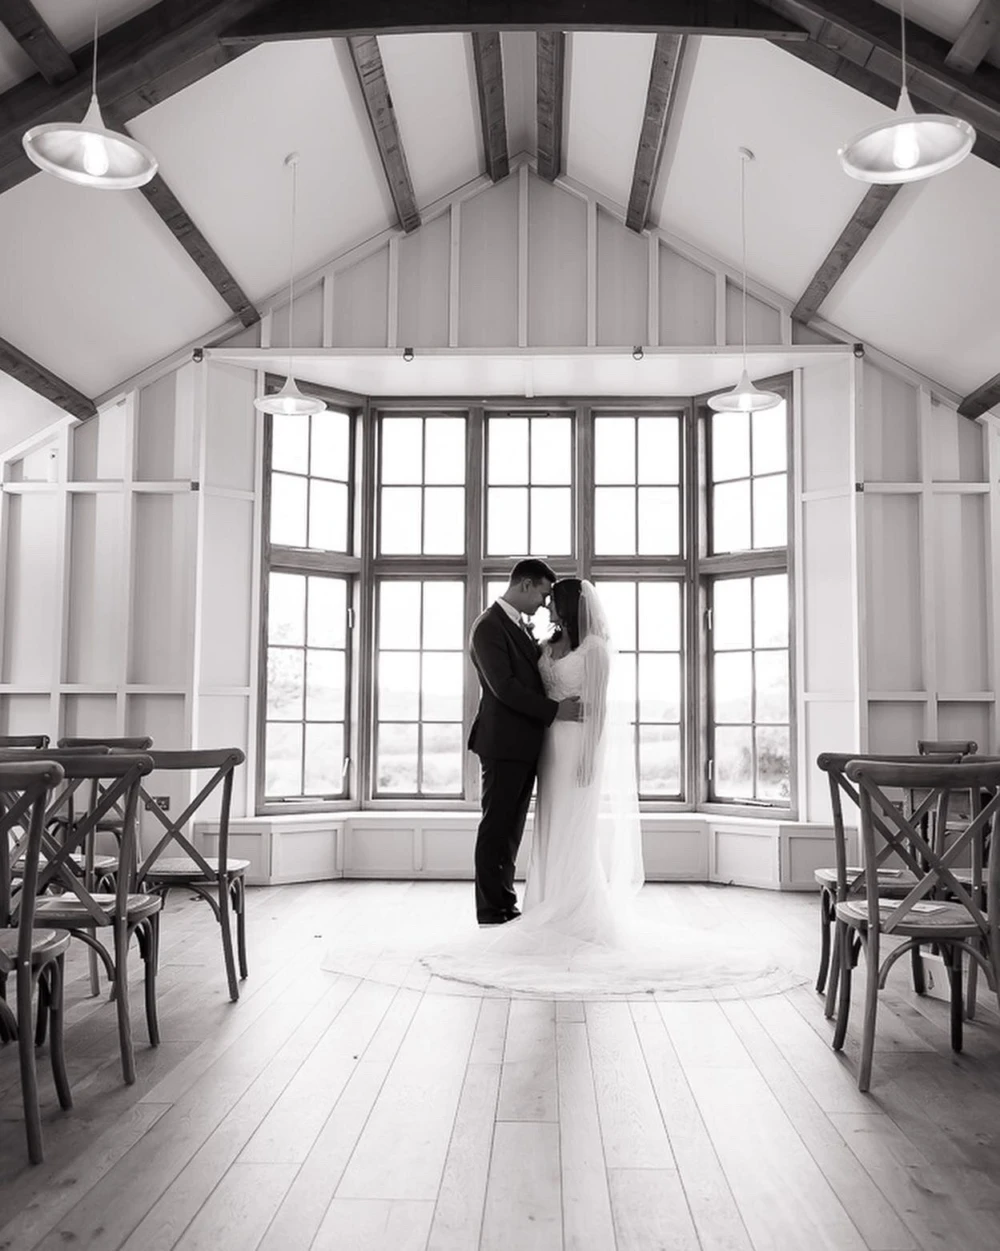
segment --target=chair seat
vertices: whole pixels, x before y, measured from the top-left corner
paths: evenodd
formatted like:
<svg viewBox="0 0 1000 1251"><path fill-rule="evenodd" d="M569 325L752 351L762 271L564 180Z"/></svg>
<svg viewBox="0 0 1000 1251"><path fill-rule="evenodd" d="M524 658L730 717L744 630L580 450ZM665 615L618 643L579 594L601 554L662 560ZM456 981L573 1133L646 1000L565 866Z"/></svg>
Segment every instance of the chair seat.
<svg viewBox="0 0 1000 1251"><path fill-rule="evenodd" d="M907 893L918 880L910 870L893 871L889 870L878 870L879 890L888 895L898 892ZM814 871L814 880L821 885L832 888L837 888L837 873L835 868L821 868ZM847 866L848 885L857 881L863 871L859 866Z"/></svg>
<svg viewBox="0 0 1000 1251"><path fill-rule="evenodd" d="M93 866L95 871L99 873L116 872L118 867L118 857L102 854L93 856ZM71 853L68 859L80 870L85 869L85 859L82 853ZM23 875L23 859L19 859L11 868L12 876L19 877ZM49 862L49 857L42 855L40 859L40 866L45 867Z"/></svg>
<svg viewBox="0 0 1000 1251"><path fill-rule="evenodd" d="M52 924L70 927L82 925L93 925L93 921L83 902L73 895L67 893L60 896L41 896L36 903L36 925ZM146 894L130 894L127 898L127 914L129 921L139 920L160 910L163 902L159 896ZM116 900L115 893L92 893L91 898L107 917L108 925L112 921Z"/></svg>
<svg viewBox="0 0 1000 1251"><path fill-rule="evenodd" d="M46 928L37 928L33 931L32 944L32 962L34 966L45 963L63 953L70 942L70 936L66 931ZM15 971L18 945L18 929L0 929L0 974L7 975Z"/></svg>
<svg viewBox="0 0 1000 1251"><path fill-rule="evenodd" d="M910 912L905 919L891 930L891 935L914 936L928 933L941 937L977 937L981 932L965 907L960 904L935 902L935 911ZM868 918L867 902L863 900L836 903L836 911L838 918L853 926L865 926ZM894 904L879 904L880 921L886 921L894 910Z"/></svg>
<svg viewBox="0 0 1000 1251"><path fill-rule="evenodd" d="M180 856L161 858L154 863L144 876L146 880L187 880L205 882L215 880L206 876L196 861L189 857ZM227 864L227 876L231 877L243 874L250 866L250 861L241 859L228 859ZM218 872L219 862L217 858L205 857L205 861L213 872Z"/></svg>

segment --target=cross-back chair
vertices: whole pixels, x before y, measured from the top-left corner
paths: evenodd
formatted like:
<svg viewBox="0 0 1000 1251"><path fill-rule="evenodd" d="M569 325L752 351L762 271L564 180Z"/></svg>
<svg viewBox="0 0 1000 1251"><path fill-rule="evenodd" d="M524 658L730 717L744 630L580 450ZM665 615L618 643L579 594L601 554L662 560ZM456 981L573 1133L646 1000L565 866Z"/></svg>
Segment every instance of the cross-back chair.
<svg viewBox="0 0 1000 1251"><path fill-rule="evenodd" d="M966 959L982 968L991 989L1000 997L1000 858L994 836L984 879L980 846L987 827L995 831L1000 814L1000 761L947 763L933 762L907 763L854 759L845 768L846 777L858 787L865 865L879 863L887 852L899 856L916 878L902 898L885 896L876 874L865 874L865 899L847 899L836 904L836 916L846 929L840 947L840 981L834 1049L843 1048L850 1013L852 972L863 950L866 964L865 1008L858 1085L863 1092L869 1090L874 1048L878 995L894 963L908 951L918 954L920 945L933 942L942 952L950 983L952 1049L961 1052L963 1039L962 968ZM921 826L923 811L933 804L939 828L944 828L952 795L963 792L972 794L973 817L946 849L938 848ZM888 792L899 789L927 794L918 811L911 814ZM967 848L971 851L973 881L971 889L961 882L953 869ZM883 957L882 936L903 940Z"/></svg>
<svg viewBox="0 0 1000 1251"><path fill-rule="evenodd" d="M64 1059L63 1032L64 956L70 942L67 931L35 926L36 895L44 830L45 810L53 789L62 781L63 771L57 763L41 760L0 764L0 1037L5 1041L17 1037L28 1153L32 1163L40 1163L44 1157L35 1056L36 1039L32 1028L34 996L37 987L40 1021L49 1020L50 1060L59 1103L64 1110L72 1107L72 1097ZM19 839L23 828L27 831L24 842L22 875L16 881L11 871L11 839ZM7 979L15 976L17 1015L15 1019L6 1000Z"/></svg>
<svg viewBox="0 0 1000 1251"><path fill-rule="evenodd" d="M971 740L926 740L922 739L917 741L917 751L920 756L950 756L957 755L961 756L974 755L978 752L978 742Z"/></svg>
<svg viewBox="0 0 1000 1251"><path fill-rule="evenodd" d="M0 736L0 749L9 748L18 748L41 749L48 747L50 739L48 735L6 735Z"/></svg>
<svg viewBox="0 0 1000 1251"><path fill-rule="evenodd" d="M139 882L151 892L165 897L170 890L179 887L189 888L208 901L220 926L230 998L235 1002L239 997L239 984L234 956L230 912L236 917L236 943L240 981L248 976L245 927L245 877L250 861L242 859L230 859L228 853L229 823L234 771L246 758L239 748L213 750L153 751L149 753L155 769L194 772L212 770L212 775L179 816L172 822L157 805L151 803L144 788L139 793L164 831L151 851L144 856L139 871ZM209 797L221 785L221 795L217 857L205 857L184 834L184 829ZM163 856L170 844L175 844L181 855Z"/></svg>

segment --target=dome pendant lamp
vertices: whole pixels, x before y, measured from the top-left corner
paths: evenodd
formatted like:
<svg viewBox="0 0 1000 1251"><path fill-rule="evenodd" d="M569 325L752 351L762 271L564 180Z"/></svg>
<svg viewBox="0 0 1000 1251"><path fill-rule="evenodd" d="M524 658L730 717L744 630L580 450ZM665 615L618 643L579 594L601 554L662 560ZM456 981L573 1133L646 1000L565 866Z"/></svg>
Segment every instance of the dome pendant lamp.
<svg viewBox="0 0 1000 1251"><path fill-rule="evenodd" d="M302 416L316 414L326 410L326 402L316 397L303 394L296 385L292 373L292 349L294 341L294 298L295 242L297 206L297 167L300 154L293 152L286 157L284 163L292 172L291 231L288 340L289 350L288 370L285 383L277 393L263 396L254 400L254 406L258 411L275 415Z"/></svg>
<svg viewBox="0 0 1000 1251"><path fill-rule="evenodd" d="M147 148L127 135L107 129L97 98L97 52L99 3L95 3L92 80L92 93L89 106L81 123L52 122L32 127L23 136L23 146L30 160L42 170L72 183L97 189L120 190L136 188L148 183L157 172L157 160Z"/></svg>
<svg viewBox="0 0 1000 1251"><path fill-rule="evenodd" d="M709 397L708 406L715 412L742 412L747 413L766 410L776 407L782 403L782 397L775 393L758 389L750 380L747 367L747 283L745 181L747 164L754 159L754 154L748 148L740 147L738 152L741 159L740 196L740 210L742 258L742 374L734 389Z"/></svg>
<svg viewBox="0 0 1000 1251"><path fill-rule="evenodd" d="M906 55L905 0L900 1L901 39L901 90L897 108L891 119L863 130L837 152L847 175L864 182L878 184L900 184L924 179L953 168L970 153L977 133L967 121L945 114L915 114L906 86Z"/></svg>

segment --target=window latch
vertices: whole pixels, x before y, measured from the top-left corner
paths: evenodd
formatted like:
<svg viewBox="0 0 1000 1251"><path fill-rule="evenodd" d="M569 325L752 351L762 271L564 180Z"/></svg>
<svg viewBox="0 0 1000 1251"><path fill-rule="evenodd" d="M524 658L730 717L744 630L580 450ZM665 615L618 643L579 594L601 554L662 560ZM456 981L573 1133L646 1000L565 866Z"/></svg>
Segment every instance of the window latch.
<svg viewBox="0 0 1000 1251"><path fill-rule="evenodd" d="M706 775L707 781L711 783L713 780L714 764L714 760L710 757L706 763Z"/></svg>
<svg viewBox="0 0 1000 1251"><path fill-rule="evenodd" d="M346 775L350 766L351 760L350 756L345 756L343 761L341 774L342 782Z"/></svg>
<svg viewBox="0 0 1000 1251"><path fill-rule="evenodd" d="M704 616L705 628L709 631L711 631L713 627L713 609L709 607L704 610Z"/></svg>
<svg viewBox="0 0 1000 1251"><path fill-rule="evenodd" d="M348 630L353 630L355 623L355 613L353 607L347 607L347 626Z"/></svg>

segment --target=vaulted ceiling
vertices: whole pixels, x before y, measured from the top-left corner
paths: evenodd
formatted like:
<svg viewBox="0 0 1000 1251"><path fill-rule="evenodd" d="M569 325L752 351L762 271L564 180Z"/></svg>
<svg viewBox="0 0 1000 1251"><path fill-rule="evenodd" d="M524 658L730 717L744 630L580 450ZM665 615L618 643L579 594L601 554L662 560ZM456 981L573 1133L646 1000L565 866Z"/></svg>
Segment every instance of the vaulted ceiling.
<svg viewBox="0 0 1000 1251"><path fill-rule="evenodd" d="M427 206L480 175L503 178L511 157L527 151L544 177L570 176L622 207L634 229L655 224L731 264L739 263L737 146L749 146L757 156L747 194L750 276L796 303L796 317L838 325L966 398L969 416L1000 402L1000 326L995 293L1000 287L1000 0L909 0L910 88L918 107L964 115L980 132L974 156L944 176L898 190L869 189L843 175L835 151L854 132L886 117L898 94L898 0L610 0L483 3L479 0L324 2L320 0L102 0L99 90L107 119L154 150L161 172L142 192L103 194L36 173L21 149L21 134L34 121L81 118L89 93L93 7L81 0L0 0L0 369L78 415L140 369L234 320L249 324L287 276L287 185L281 163L291 149L300 152L297 269L302 274L392 225L414 228ZM13 402L9 384L0 388L0 408Z"/></svg>

